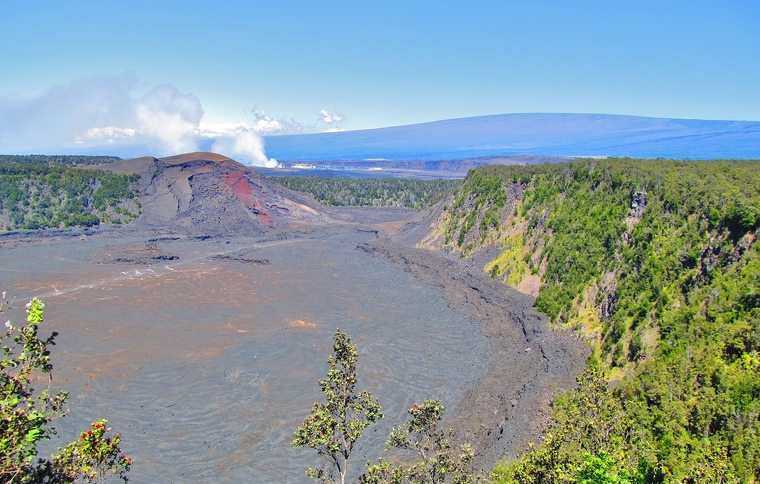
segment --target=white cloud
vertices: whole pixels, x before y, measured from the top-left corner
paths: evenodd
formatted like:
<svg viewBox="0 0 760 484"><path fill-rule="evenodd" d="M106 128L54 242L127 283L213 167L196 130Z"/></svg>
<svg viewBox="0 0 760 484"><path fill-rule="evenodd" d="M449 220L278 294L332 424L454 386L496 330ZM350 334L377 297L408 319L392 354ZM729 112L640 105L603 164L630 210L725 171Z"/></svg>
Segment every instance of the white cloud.
<svg viewBox="0 0 760 484"><path fill-rule="evenodd" d="M335 113L331 113L324 109L320 111L323 122L331 124L332 123L338 123L343 121L343 116L339 114Z"/></svg>
<svg viewBox="0 0 760 484"><path fill-rule="evenodd" d="M48 153L97 152L102 147L102 154L118 154L122 152L133 152L137 149L145 150L143 154L163 156L198 150L200 141L210 138L218 138L216 146L229 149L228 156L241 156L245 162L260 166L271 163L265 156L259 134L267 131L266 125L250 126L243 123L201 128L204 111L199 99L191 93L183 93L171 85L156 85L140 97L133 95L138 79L130 75L84 78L66 85L53 87L39 97L25 98L10 96L0 97L0 153Z"/></svg>
<svg viewBox="0 0 760 484"><path fill-rule="evenodd" d="M74 144L84 144L92 140L99 140L111 144L118 140L135 140L136 130L132 129L126 129L114 127L103 127L101 128L92 128L88 129L84 132L79 134L74 137Z"/></svg>
<svg viewBox="0 0 760 484"><path fill-rule="evenodd" d="M180 92L176 87L167 84L154 86L140 96L133 94L139 84L135 76L127 74L120 76L105 76L80 79L67 85L55 86L40 96L31 98L0 96L0 153L83 153L143 155L164 156L199 150L201 143L207 144L212 139L212 150L254 166L274 166L277 162L266 157L262 136L305 133L343 131L339 125L344 119L343 115L321 110L317 123L305 126L294 119L275 119L256 107L251 110L253 118L243 122L206 115L199 99L192 94Z"/></svg>
<svg viewBox="0 0 760 484"><path fill-rule="evenodd" d="M107 136L109 130L115 134L120 130L137 128L132 120L134 100L129 94L136 84L136 78L126 75L117 77L102 77L81 79L66 86L55 86L40 96L33 98L21 98L10 96L0 97L0 149L5 152L23 152L27 151L42 152L62 147L88 139Z"/></svg>
<svg viewBox="0 0 760 484"><path fill-rule="evenodd" d="M254 107L250 112L253 116L253 124L247 126L263 136L302 134L325 132L334 132L345 131L345 129L338 126L345 118L342 114L332 113L326 110L321 110L316 122L312 124L303 124L294 119L286 119L284 118L276 119L268 115L261 109Z"/></svg>
<svg viewBox="0 0 760 484"><path fill-rule="evenodd" d="M254 107L251 111L254 117L256 130L263 135L281 135L300 134L316 132L316 126L311 126L300 123L294 119L275 119L269 116L261 109Z"/></svg>
<svg viewBox="0 0 760 484"><path fill-rule="evenodd" d="M155 86L150 92L140 98L134 106L139 135L152 142L159 144L168 153L179 153L197 150L197 132L199 123L203 116L203 110L200 102L194 95L179 93L175 87L168 85Z"/></svg>
<svg viewBox="0 0 760 484"><path fill-rule="evenodd" d="M196 129L204 113L200 101L192 94L180 93L175 86L167 85L155 86L139 98L131 95L138 82L133 75L84 78L63 86L55 86L37 98L19 98L10 96L0 97L0 149L5 152L39 152L68 151L75 148L95 148L104 144L111 147L128 144L141 144L158 156L197 149Z"/></svg>

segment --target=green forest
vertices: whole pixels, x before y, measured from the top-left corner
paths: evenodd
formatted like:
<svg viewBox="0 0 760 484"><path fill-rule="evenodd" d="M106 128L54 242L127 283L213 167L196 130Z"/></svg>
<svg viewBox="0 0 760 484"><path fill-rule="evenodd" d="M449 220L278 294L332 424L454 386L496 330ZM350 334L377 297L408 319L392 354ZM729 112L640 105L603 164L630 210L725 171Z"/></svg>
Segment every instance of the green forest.
<svg viewBox="0 0 760 484"><path fill-rule="evenodd" d="M121 158L112 156L67 155L0 155L0 163L19 163L45 165L65 165L69 166L92 165L110 163L121 160Z"/></svg>
<svg viewBox="0 0 760 484"><path fill-rule="evenodd" d="M271 177L274 181L290 189L312 194L320 203L330 206L376 206L413 208L419 210L429 207L442 199L454 189L461 184L461 180L427 180L384 178L363 178L359 179L345 178L297 177Z"/></svg>
<svg viewBox="0 0 760 484"><path fill-rule="evenodd" d="M578 377L579 388L555 398L552 417L546 436L516 461L500 463L496 470L496 482L546 483L551 482L756 482L760 479L760 439L757 432L760 395L760 248L756 242L760 221L760 161L686 161L611 159L585 159L561 164L524 166L489 166L471 171L437 223L447 247L465 256L486 246L498 247L501 254L484 268L494 277L521 288L531 279L540 284L535 305L556 324L580 332L593 348L586 372Z"/></svg>
<svg viewBox="0 0 760 484"><path fill-rule="evenodd" d="M137 184L139 176L135 174L125 175L90 169L73 168L57 164L0 162L0 230L12 230L23 229L30 230L76 226L90 227L101 224L119 224L128 223L140 214L140 206L137 196Z"/></svg>

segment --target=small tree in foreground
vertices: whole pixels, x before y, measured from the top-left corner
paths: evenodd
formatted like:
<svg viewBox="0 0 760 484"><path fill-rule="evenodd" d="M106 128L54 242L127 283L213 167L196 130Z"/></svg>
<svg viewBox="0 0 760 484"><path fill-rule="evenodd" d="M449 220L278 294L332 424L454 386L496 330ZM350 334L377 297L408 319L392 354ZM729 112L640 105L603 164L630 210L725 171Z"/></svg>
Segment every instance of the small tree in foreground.
<svg viewBox="0 0 760 484"><path fill-rule="evenodd" d="M107 438L106 420L95 421L90 430L83 432L78 440L62 449L49 459L37 458L37 443L56 434L55 429L48 423L65 414L64 407L69 394L61 389L55 394L50 393L53 366L50 361L49 345L54 345L55 331L46 339L38 338L38 328L43 319L44 304L36 297L26 305L27 326L14 327L9 320L5 324L6 331L1 334L2 356L0 363L0 483L45 483L104 482L107 477L114 475L127 483L126 473L133 461L119 452L120 434ZM31 385L33 381L47 381L47 388L37 395ZM10 307L2 293L0 312Z"/></svg>
<svg viewBox="0 0 760 484"><path fill-rule="evenodd" d="M324 482L332 482L345 484L349 458L356 442L366 428L383 417L380 404L367 390L355 394L357 351L349 336L338 328L334 336L333 354L328 357L330 368L325 379L317 381L325 397L325 403L316 402L301 426L295 431L292 443L293 447L309 447L315 449L322 459L322 466L318 469L308 468L307 473L310 478L317 478Z"/></svg>
<svg viewBox="0 0 760 484"><path fill-rule="evenodd" d="M481 476L472 473L471 467L475 454L468 443L457 447L452 444L453 429L441 430L438 424L445 414L446 410L440 399L427 399L419 405L415 404L407 411L411 417L404 425L395 427L386 443L386 450L401 449L415 452L420 460L408 466L396 465L381 460L376 464L367 463L367 470L360 480L360 484L441 484L445 483L468 484L482 481Z"/></svg>

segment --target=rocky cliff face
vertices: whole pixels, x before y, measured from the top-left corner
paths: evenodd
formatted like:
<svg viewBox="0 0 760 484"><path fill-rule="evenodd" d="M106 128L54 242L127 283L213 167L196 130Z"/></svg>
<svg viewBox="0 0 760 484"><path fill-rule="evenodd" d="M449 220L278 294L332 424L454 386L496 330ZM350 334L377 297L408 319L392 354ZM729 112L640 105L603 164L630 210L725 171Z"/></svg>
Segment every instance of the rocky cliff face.
<svg viewBox="0 0 760 484"><path fill-rule="evenodd" d="M224 234L255 235L270 233L283 229L294 229L327 223L331 220L320 211L319 205L308 197L284 188L234 160L214 153L197 152L164 158L142 158L134 160L126 160L105 168L123 172L130 171L141 173L141 190L140 199L143 213L137 221L138 225L151 228L167 228L208 235Z"/></svg>

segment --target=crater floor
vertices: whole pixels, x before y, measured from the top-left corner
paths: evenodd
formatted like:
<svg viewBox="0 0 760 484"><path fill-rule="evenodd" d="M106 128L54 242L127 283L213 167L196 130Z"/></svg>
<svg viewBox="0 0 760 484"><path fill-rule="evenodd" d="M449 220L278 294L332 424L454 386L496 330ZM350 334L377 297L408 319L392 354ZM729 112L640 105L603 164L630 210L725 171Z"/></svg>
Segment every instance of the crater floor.
<svg viewBox="0 0 760 484"><path fill-rule="evenodd" d="M325 229L266 237L204 237L119 230L5 237L0 242L0 274L3 288L16 301L6 318L21 322L24 302L37 295L48 305L42 332L60 332L53 354L55 385L70 391L70 414L56 423L61 438L40 448L45 454L72 440L95 419L103 417L123 435L123 450L136 461L129 476L133 483L208 482L306 482L305 467L319 465L313 452L290 448L291 434L321 395L316 380L325 376L333 331L341 326L359 346L359 389L368 389L382 402L386 416L377 427L368 429L352 462L359 473L365 461L383 455L383 446L392 426L405 421L407 407L428 397L440 397L452 410L450 423L478 448L479 464L487 469L500 455L516 453L540 425L552 390L571 385L584 360L583 346L570 335L552 332L526 299L481 275L481 270L427 251L403 247L376 237L405 212L374 218L380 232L347 224Z"/></svg>

